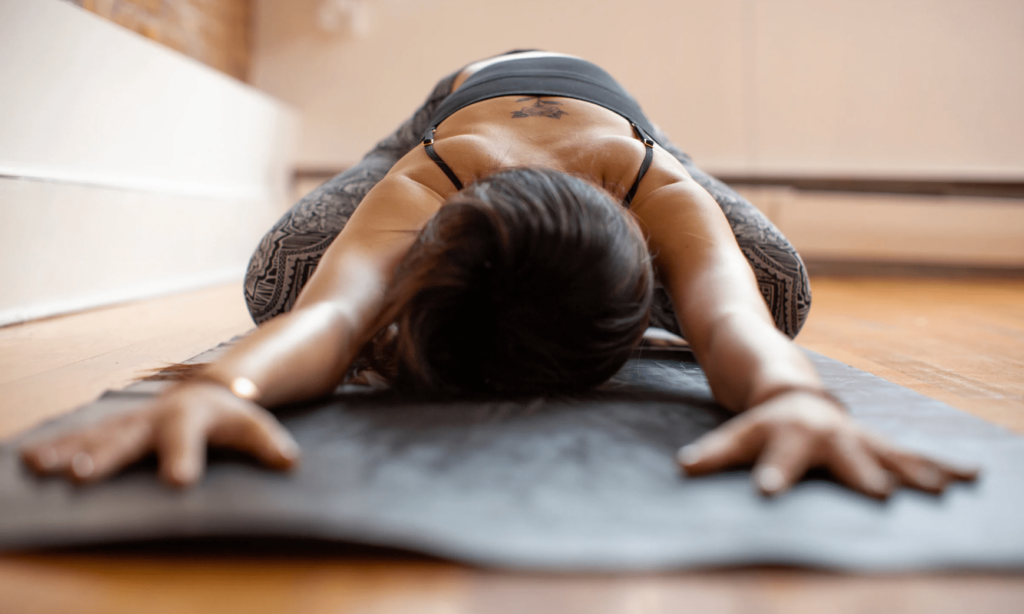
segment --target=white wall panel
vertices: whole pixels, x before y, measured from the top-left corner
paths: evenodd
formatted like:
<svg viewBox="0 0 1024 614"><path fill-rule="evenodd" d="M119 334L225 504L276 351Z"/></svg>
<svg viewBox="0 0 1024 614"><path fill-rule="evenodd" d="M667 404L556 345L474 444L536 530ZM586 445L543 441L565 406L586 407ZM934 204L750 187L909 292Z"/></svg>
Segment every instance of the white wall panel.
<svg viewBox="0 0 1024 614"><path fill-rule="evenodd" d="M248 200L235 201L27 180L0 179L0 325L8 324L118 302L151 297L241 279L246 263L260 238L281 213L279 202Z"/></svg>
<svg viewBox="0 0 1024 614"><path fill-rule="evenodd" d="M68 3L57 0L0 0L0 325L114 302L153 296L240 278L256 242L278 217L286 203L297 118L291 110L271 97Z"/></svg>
<svg viewBox="0 0 1024 614"><path fill-rule="evenodd" d="M1018 199L898 195L828 192L763 190L761 195L753 195L755 202L764 203L774 221L807 261L852 261L1018 268L1024 267L1024 202Z"/></svg>
<svg viewBox="0 0 1024 614"><path fill-rule="evenodd" d="M209 197L266 198L279 196L285 188L295 118L282 104L261 92L67 2L56 0L0 0L0 174Z"/></svg>

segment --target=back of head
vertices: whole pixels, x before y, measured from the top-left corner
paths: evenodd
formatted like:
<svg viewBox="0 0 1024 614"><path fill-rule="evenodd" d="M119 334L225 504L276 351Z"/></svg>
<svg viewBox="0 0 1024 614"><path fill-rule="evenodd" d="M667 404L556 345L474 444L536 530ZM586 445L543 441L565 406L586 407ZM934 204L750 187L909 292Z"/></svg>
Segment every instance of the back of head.
<svg viewBox="0 0 1024 614"><path fill-rule="evenodd" d="M537 394L585 389L604 382L622 366L646 328L653 286L650 258L638 226L606 191L580 178L545 169L513 169L485 177L452 197L426 226L400 266L387 300L398 330L393 344L394 383L399 389L444 393Z"/></svg>

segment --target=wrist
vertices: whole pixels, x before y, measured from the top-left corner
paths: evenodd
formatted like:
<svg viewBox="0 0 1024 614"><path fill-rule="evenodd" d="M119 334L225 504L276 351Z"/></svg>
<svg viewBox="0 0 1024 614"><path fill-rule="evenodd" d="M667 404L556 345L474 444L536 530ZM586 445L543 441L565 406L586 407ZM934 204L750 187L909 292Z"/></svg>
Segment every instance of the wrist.
<svg viewBox="0 0 1024 614"><path fill-rule="evenodd" d="M784 395L798 393L812 395L828 402L838 409L848 413L848 409L844 402L832 393L823 387L807 384L793 384L774 388L766 394L758 396L756 402L751 403L750 407L757 406Z"/></svg>
<svg viewBox="0 0 1024 614"><path fill-rule="evenodd" d="M240 399L258 404L261 392L254 382L248 378L241 376L225 376L215 373L207 371L202 371L184 380L184 383L192 382L213 384L222 387Z"/></svg>

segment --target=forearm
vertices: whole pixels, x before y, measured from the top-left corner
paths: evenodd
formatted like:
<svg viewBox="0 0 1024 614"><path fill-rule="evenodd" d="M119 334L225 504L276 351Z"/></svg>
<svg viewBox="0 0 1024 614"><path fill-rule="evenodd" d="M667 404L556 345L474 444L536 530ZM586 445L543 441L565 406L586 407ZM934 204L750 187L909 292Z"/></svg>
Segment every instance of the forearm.
<svg viewBox="0 0 1024 614"><path fill-rule="evenodd" d="M821 381L813 365L796 344L776 328L747 263L734 254L720 261L718 266L709 265L688 277L680 275L666 277L666 286L672 298L681 327L707 377L714 397L722 406L737 412L752 408L785 389L822 390Z"/></svg>
<svg viewBox="0 0 1024 614"><path fill-rule="evenodd" d="M737 312L722 316L714 322L709 333L694 347L716 400L731 411L741 411L757 405L782 390L789 388L817 389L822 387L821 381L814 367L797 345L757 313Z"/></svg>
<svg viewBox="0 0 1024 614"><path fill-rule="evenodd" d="M228 385L237 378L241 377L251 381L258 391L255 401L264 406L269 407L316 397L330 392L342 378L362 345L362 335L349 316L328 303L321 303L307 307L300 308L269 321L228 350L221 358L203 370L203 376Z"/></svg>
<svg viewBox="0 0 1024 614"><path fill-rule="evenodd" d="M259 391L256 401L265 407L312 398L328 393L340 382L363 346L376 331L387 291L398 265L415 240L419 231L440 206L442 200L438 193L408 174L397 171L376 185L363 200L341 233L324 255L290 312L266 322L254 333L235 346L220 360L210 366L204 375L228 385L237 377L249 379Z"/></svg>

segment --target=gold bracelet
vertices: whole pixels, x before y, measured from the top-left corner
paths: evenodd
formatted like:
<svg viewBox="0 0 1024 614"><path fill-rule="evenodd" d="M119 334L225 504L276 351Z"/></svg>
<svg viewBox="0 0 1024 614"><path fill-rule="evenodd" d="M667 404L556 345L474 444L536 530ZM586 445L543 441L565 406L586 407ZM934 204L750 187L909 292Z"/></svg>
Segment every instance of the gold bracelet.
<svg viewBox="0 0 1024 614"><path fill-rule="evenodd" d="M228 382L207 373L198 373L186 381L204 381L222 386L227 389L237 397L247 401L256 402L260 394L259 389L251 379L239 376L233 378Z"/></svg>
<svg viewBox="0 0 1024 614"><path fill-rule="evenodd" d="M801 392L808 393L828 401L836 405L841 409L848 412L849 410L845 403L835 395L829 391L825 389L807 385L794 384L778 388L772 391L770 395L760 400L757 404L760 405L779 396L793 392Z"/></svg>

